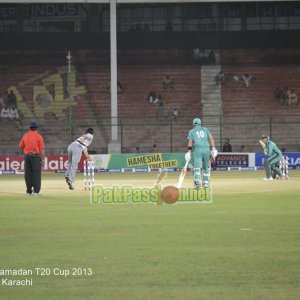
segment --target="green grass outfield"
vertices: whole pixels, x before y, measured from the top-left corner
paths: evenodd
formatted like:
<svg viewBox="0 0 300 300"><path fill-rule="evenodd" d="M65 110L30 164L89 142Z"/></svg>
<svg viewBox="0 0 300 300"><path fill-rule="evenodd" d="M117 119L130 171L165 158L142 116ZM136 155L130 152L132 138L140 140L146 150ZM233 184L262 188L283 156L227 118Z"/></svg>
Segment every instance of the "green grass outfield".
<svg viewBox="0 0 300 300"><path fill-rule="evenodd" d="M89 204L89 194L84 191L82 174L78 175L74 192L69 190L61 174L43 174L43 197L25 196L25 184L22 175L0 176L0 270L27 269L34 271L32 276L0 276L0 280L4 278L15 279L32 278L33 286L5 286L0 282L0 300L81 300L85 299L110 300L172 300L261 300L299 300L300 294L300 171L290 171L290 180L268 182L261 180L264 176L263 171L251 172L212 172L213 200L212 204L182 204L158 206L154 204ZM96 174L96 182L109 186L113 184L132 184L138 186L153 186L157 174L112 174ZM164 184L176 184L179 173L169 174ZM52 275L44 276L35 274L35 268L48 268ZM72 275L73 268L85 271L93 275ZM184 183L188 187L193 181L189 173ZM63 277L63 269L72 273ZM52 273L59 270L62 275Z"/></svg>

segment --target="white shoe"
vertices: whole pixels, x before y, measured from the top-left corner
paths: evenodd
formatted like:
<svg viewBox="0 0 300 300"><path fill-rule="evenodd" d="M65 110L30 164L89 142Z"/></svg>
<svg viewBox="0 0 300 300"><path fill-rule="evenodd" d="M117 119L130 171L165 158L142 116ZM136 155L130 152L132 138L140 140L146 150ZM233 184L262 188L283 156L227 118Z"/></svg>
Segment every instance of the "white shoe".
<svg viewBox="0 0 300 300"><path fill-rule="evenodd" d="M267 177L263 178L263 180L268 181L272 181L274 179L272 177L268 178Z"/></svg>

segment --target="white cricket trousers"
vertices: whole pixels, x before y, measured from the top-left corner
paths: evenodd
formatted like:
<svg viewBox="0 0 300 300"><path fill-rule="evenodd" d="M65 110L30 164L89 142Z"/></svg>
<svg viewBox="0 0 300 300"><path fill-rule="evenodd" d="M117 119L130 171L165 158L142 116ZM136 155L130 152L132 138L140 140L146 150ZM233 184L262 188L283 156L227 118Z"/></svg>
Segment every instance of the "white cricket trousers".
<svg viewBox="0 0 300 300"><path fill-rule="evenodd" d="M68 147L68 168L66 174L65 172L65 177L68 177L72 183L75 181L76 169L77 171L78 164L81 158L83 150L81 145L78 142L74 141Z"/></svg>

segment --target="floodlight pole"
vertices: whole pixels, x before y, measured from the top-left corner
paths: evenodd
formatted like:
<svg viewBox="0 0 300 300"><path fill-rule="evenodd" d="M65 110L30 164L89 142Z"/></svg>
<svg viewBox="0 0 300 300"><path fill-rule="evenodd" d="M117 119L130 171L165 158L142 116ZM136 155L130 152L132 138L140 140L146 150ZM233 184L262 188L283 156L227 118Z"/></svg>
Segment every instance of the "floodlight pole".
<svg viewBox="0 0 300 300"><path fill-rule="evenodd" d="M117 33L116 26L116 0L110 0L110 28L111 34L110 32L111 58L111 80L110 84L111 94L111 124L112 122L111 131L111 137L112 141L118 141L118 110L117 87L117 41L116 37Z"/></svg>
<svg viewBox="0 0 300 300"><path fill-rule="evenodd" d="M110 0L110 35L111 67L111 79L110 83L111 91L111 140L108 145L108 153L121 153L121 144L118 138L118 110L117 87L117 44L116 13L117 15L116 4L117 0Z"/></svg>
<svg viewBox="0 0 300 300"><path fill-rule="evenodd" d="M72 100L71 75L71 61L72 57L70 51L68 51L67 60L68 64L67 83L68 100L69 107L69 143L71 143L73 139L72 126Z"/></svg>

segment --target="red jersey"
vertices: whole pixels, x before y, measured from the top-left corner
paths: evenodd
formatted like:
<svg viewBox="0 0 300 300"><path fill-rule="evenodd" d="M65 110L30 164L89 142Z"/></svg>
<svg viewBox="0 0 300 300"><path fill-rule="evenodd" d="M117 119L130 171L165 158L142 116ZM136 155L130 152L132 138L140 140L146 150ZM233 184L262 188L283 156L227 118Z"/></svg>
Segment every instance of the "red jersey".
<svg viewBox="0 0 300 300"><path fill-rule="evenodd" d="M46 149L45 148L42 136L37 132L37 130L31 130L24 134L24 135L21 140L19 146L19 148L23 149L24 155L32 153L40 154L40 151L44 149Z"/></svg>

